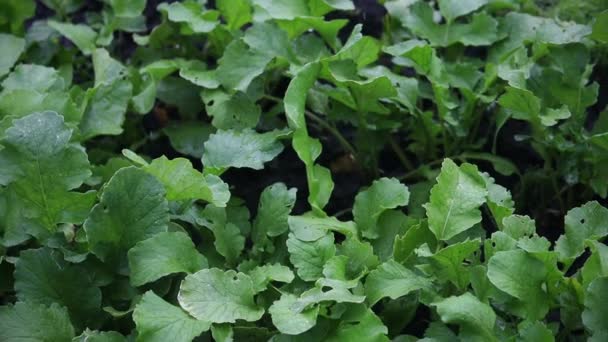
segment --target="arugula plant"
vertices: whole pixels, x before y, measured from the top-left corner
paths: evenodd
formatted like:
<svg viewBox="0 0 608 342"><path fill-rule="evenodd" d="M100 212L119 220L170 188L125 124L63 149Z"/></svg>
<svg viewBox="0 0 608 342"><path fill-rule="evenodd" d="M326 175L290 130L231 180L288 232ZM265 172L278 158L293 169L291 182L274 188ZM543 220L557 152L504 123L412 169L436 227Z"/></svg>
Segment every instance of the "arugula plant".
<svg viewBox="0 0 608 342"><path fill-rule="evenodd" d="M369 33L369 24L356 22L364 9L347 0L280 0L152 1L8 0L0 4L0 139L0 341L209 341L288 341L533 340L608 339L605 302L608 298L608 209L604 202L608 192L608 119L601 96L605 80L596 70L605 70L608 17L598 0L564 17L569 0L545 8L529 1L445 0L435 1L385 0L381 32ZM362 174L371 182L356 191L348 209L336 213L330 205L341 187L323 149L337 150L354 164L350 177ZM253 201L238 196L243 187L256 187L255 181L234 179L246 169L269 178ZM292 150L304 187L291 186L286 175L270 177L283 167ZM546 232L543 214L556 209L564 228ZM510 146L524 147L535 163L509 153Z"/></svg>

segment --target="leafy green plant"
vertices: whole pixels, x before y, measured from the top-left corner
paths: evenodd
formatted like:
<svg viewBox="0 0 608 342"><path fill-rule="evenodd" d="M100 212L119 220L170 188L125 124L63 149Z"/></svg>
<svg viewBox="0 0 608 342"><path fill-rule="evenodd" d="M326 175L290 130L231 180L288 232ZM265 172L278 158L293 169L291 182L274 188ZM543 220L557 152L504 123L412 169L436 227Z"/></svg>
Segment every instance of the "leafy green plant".
<svg viewBox="0 0 608 342"><path fill-rule="evenodd" d="M524 1L385 0L378 4L388 10L377 33L367 21L367 9L346 0L236 0L159 2L155 1L42 1L5 1L0 6L0 148L0 341L200 341L297 341L524 340L543 341L608 338L605 303L608 298L608 207L608 118L601 95L605 92L606 11L594 14L603 2L590 2L564 18L573 1L545 5ZM361 182L348 191L344 181ZM347 191L347 204L337 200Z"/></svg>

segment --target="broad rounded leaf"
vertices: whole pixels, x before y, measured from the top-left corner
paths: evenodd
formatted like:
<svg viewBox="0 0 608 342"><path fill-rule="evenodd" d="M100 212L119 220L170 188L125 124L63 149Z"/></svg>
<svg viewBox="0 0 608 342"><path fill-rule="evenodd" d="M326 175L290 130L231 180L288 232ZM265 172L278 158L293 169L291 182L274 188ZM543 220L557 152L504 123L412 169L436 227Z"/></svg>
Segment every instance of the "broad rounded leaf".
<svg viewBox="0 0 608 342"><path fill-rule="evenodd" d="M319 309L318 305L300 312L297 311L292 308L297 301L297 297L290 294L283 294L280 299L276 301L270 306L269 311L274 325L282 333L290 335L298 335L310 329L315 326Z"/></svg>
<svg viewBox="0 0 608 342"><path fill-rule="evenodd" d="M285 133L282 131L275 131L264 133L258 133L250 129L239 131L230 130L226 131L221 130L216 133L211 135L208 141L204 144L205 150L202 159L203 164L207 168L222 170L232 167L239 168L250 168L258 170L263 169L265 163L273 159L282 152L284 147L277 139Z"/></svg>
<svg viewBox="0 0 608 342"><path fill-rule="evenodd" d="M135 286L139 286L156 280L162 277L170 274L182 272L187 273L193 273L207 266L207 260L196 249L190 238L187 234L180 232L162 232L146 240L141 241L128 251L129 268L131 272L130 277L130 282Z"/></svg>
<svg viewBox="0 0 608 342"><path fill-rule="evenodd" d="M185 278L180 287L178 298L180 305L193 316L197 319L214 323L233 323L237 320L256 321L263 315L264 309L256 305L253 298L255 293L252 280L248 275L231 270L226 271L214 268L202 270Z"/></svg>
<svg viewBox="0 0 608 342"><path fill-rule="evenodd" d="M50 305L56 302L67 308L74 322L79 322L82 326L86 323L93 323L101 307L101 291L93 282L87 274L87 269L81 266L65 262L62 255L47 248L28 250L22 252L15 266L15 289L20 300L29 302Z"/></svg>
<svg viewBox="0 0 608 342"><path fill-rule="evenodd" d="M211 323L193 318L180 308L166 302L151 291L147 291L143 296L133 312L133 319L137 327L138 336L137 341L154 342L172 341L179 342L189 342L202 333L210 328Z"/></svg>
<svg viewBox="0 0 608 342"><path fill-rule="evenodd" d="M522 250L499 251L491 257L488 263L488 270L487 275L491 283L502 291L522 301L527 306L527 316L533 319L540 319L545 315L549 308L548 296L543 288L543 284L546 280L548 272L544 263Z"/></svg>
<svg viewBox="0 0 608 342"><path fill-rule="evenodd" d="M19 302L12 306L0 306L0 341L20 341L33 342L35 341L46 342L71 341L75 333L66 310L57 304L47 306L40 304L36 304Z"/></svg>
<svg viewBox="0 0 608 342"><path fill-rule="evenodd" d="M154 176L134 167L129 167L118 170L105 187L99 203L92 210L89 217L84 224L91 251L101 259L105 261L123 262L127 251L137 243L161 232L167 231L167 224L169 220L168 204L165 198L165 191L161 183Z"/></svg>

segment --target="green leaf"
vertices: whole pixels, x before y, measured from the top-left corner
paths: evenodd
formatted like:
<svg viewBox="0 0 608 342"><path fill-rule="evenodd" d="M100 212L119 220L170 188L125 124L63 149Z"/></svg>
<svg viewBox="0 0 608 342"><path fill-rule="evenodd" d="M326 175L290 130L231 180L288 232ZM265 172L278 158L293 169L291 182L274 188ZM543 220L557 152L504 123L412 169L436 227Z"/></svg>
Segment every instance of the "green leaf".
<svg viewBox="0 0 608 342"><path fill-rule="evenodd" d="M269 310L274 326L282 333L290 335L298 335L307 331L316 325L319 311L319 306L315 306L299 312L293 309L298 299L297 297L291 294L283 294L280 299L276 301L270 306Z"/></svg>
<svg viewBox="0 0 608 342"><path fill-rule="evenodd" d="M455 5L449 6L444 6L442 12L448 20L448 24L439 24L434 21L433 16L433 10L429 4L425 2L417 2L412 5L407 13L402 19L403 26L409 29L417 35L430 41L431 45L436 46L449 46L459 42L464 45L479 46L489 45L499 40L498 23L494 18L485 13L479 13L472 16L472 20L468 23L451 23L449 18L462 12L468 11L473 7L478 5L480 1L468 0L464 2L453 0L445 0L444 4L450 3Z"/></svg>
<svg viewBox="0 0 608 342"><path fill-rule="evenodd" d="M25 216L34 219L50 231L55 231L57 223L82 223L95 199L95 192L81 193L70 191L79 187L91 174L90 168L86 153L79 146L68 143L73 132L65 126L62 117L53 112L35 113L14 121L12 127L7 129L3 143L5 148L0 151L0 183L13 189L27 207Z"/></svg>
<svg viewBox="0 0 608 342"><path fill-rule="evenodd" d="M229 324L213 324L211 327L211 331L213 339L217 342L233 342L234 340L234 332L231 325Z"/></svg>
<svg viewBox="0 0 608 342"><path fill-rule="evenodd" d="M426 223L422 222L423 223L412 225L403 235L395 237L393 245L393 258L399 262L406 262L413 254L416 249L424 244L428 246L432 246L436 244L436 241L433 233L431 232Z"/></svg>
<svg viewBox="0 0 608 342"><path fill-rule="evenodd" d="M143 166L142 169L156 177L164 186L166 190L166 198L171 201L177 201L191 199L198 199L206 201L220 207L225 207L230 197L230 193L227 184L222 181L218 176L212 175L204 175L195 169L192 165L190 161L184 158L178 158L170 160L164 156L155 159L148 165Z"/></svg>
<svg viewBox="0 0 608 342"><path fill-rule="evenodd" d="M420 256L428 257L436 279L442 281L450 281L459 289L463 290L468 286L470 272L464 261L480 248L481 244L480 240L469 240L462 242L452 244L431 255L419 251Z"/></svg>
<svg viewBox="0 0 608 342"><path fill-rule="evenodd" d="M159 5L158 9L166 14L170 22L183 23L181 33L186 34L205 33L209 33L216 27L218 23L217 19L218 13L214 11L205 11L202 5L198 2L189 0L183 2L163 3Z"/></svg>
<svg viewBox="0 0 608 342"><path fill-rule="evenodd" d="M596 201L586 203L582 206L572 209L566 214L565 221L565 233L556 241L555 250L558 254L560 260L570 264L574 259L582 254L585 248L584 244L586 239L594 240L598 240L608 235L608 227L606 223L608 219L608 209L602 206Z"/></svg>
<svg viewBox="0 0 608 342"><path fill-rule="evenodd" d="M284 103L285 111L288 121L290 127L294 129L306 128L305 121L305 114L306 96L310 88L314 85L320 70L320 63L309 63L300 70L290 82L284 97Z"/></svg>
<svg viewBox="0 0 608 342"><path fill-rule="evenodd" d="M91 251L103 261L121 263L115 266L123 267L126 262L126 252L140 241L151 237L158 233L167 231L167 224L169 220L168 206L162 184L151 175L134 167L129 167L118 170L104 188L100 201L92 210L84 225Z"/></svg>
<svg viewBox="0 0 608 342"><path fill-rule="evenodd" d="M296 311L301 312L312 305L318 304L324 302L347 303L361 303L365 300L365 296L353 295L347 288L341 287L335 287L325 291L321 288L317 286L302 293L298 300L292 305L291 309ZM326 288L332 286L323 286Z"/></svg>
<svg viewBox="0 0 608 342"><path fill-rule="evenodd" d="M407 187L394 178L383 178L375 180L369 188L361 192L356 196L353 211L353 215L359 231L361 231L363 236L369 238L375 238L379 237L377 225L378 220L381 214L388 210L407 205L409 200L409 192Z"/></svg>
<svg viewBox="0 0 608 342"><path fill-rule="evenodd" d="M217 79L216 70L207 70L205 65L201 62L195 61L190 63L185 63L181 66L179 74L180 77L198 86L209 89L216 89L221 85Z"/></svg>
<svg viewBox="0 0 608 342"><path fill-rule="evenodd" d="M54 29L74 43L83 54L90 55L94 51L96 47L97 33L88 26L87 25L79 24L62 23L50 20L47 25Z"/></svg>
<svg viewBox="0 0 608 342"><path fill-rule="evenodd" d="M53 68L31 64L18 64L2 83L4 91L19 89L26 89L35 90L39 92L45 92L55 90L64 90L65 86L65 81L61 77L58 71Z"/></svg>
<svg viewBox="0 0 608 342"><path fill-rule="evenodd" d="M81 335L74 338L71 342L125 342L127 341L125 337L119 333L114 331L92 331L87 328L83 331Z"/></svg>
<svg viewBox="0 0 608 342"><path fill-rule="evenodd" d="M537 320L537 322L525 324L526 323L520 324L525 326L519 328L519 332L521 340L527 342L534 342L538 341L547 342L554 342L555 338L552 331L541 322Z"/></svg>
<svg viewBox="0 0 608 342"><path fill-rule="evenodd" d="M93 62L93 66L95 77L95 86L102 84L108 84L112 83L118 79L125 77L126 69L121 63L114 59L110 56L107 50L103 49L96 49L93 53L92 58Z"/></svg>
<svg viewBox="0 0 608 342"><path fill-rule="evenodd" d="M585 289L592 281L598 278L603 277L608 277L608 246L600 242L594 241L588 242L588 243L592 252L591 256L587 260L581 269L582 280L582 284Z"/></svg>
<svg viewBox="0 0 608 342"><path fill-rule="evenodd" d="M141 241L128 251L129 268L131 272L130 277L131 284L135 286L139 286L159 279L167 275L175 273L193 273L203 268L207 267L207 260L196 249L190 238L187 234L180 232L162 232L146 240Z"/></svg>
<svg viewBox="0 0 608 342"><path fill-rule="evenodd" d="M498 252L491 257L488 263L488 278L498 289L518 299L524 303L527 309L526 317L533 319L540 319L544 317L549 308L549 298L543 289L543 284L547 277L547 269L543 262L535 258L524 251L520 250L513 250Z"/></svg>
<svg viewBox="0 0 608 342"><path fill-rule="evenodd" d="M263 73L267 65L273 58L265 54L249 49L246 43L241 40L235 40L226 47L225 52L218 62L217 75L219 81L225 88L238 90L245 93L252 81Z"/></svg>
<svg viewBox="0 0 608 342"><path fill-rule="evenodd" d="M257 306L254 301L255 292L252 280L248 275L231 270L226 271L214 268L202 270L185 278L180 287L178 298L181 306L193 316L200 320L215 323L233 323L237 320L256 321L263 315L264 309Z"/></svg>
<svg viewBox="0 0 608 342"><path fill-rule="evenodd" d="M0 44L4 49L0 54L0 77L1 77L8 73L12 67L17 61L25 49L25 40L21 38L8 34L0 33Z"/></svg>
<svg viewBox="0 0 608 342"><path fill-rule="evenodd" d="M290 59L292 53L289 38L286 32L275 25L271 24L267 21L262 23L256 23L246 31L243 40L248 46L258 54L267 55L269 59L281 57L283 58Z"/></svg>
<svg viewBox="0 0 608 342"><path fill-rule="evenodd" d="M26 20L34 16L36 9L36 2L33 0L5 0L0 5L0 21L3 27L8 27L13 33L18 34L23 32L24 25Z"/></svg>
<svg viewBox="0 0 608 342"><path fill-rule="evenodd" d="M295 267L300 278L306 281L314 281L321 277L325 263L334 256L336 250L332 233L328 234L315 241L309 242L299 240L294 234L290 234L287 242L287 246L290 256L290 261Z"/></svg>
<svg viewBox="0 0 608 342"><path fill-rule="evenodd" d="M309 216L289 216L288 221L290 230L297 239L309 242L316 241L325 236L326 236L328 231L334 231L342 234L348 237L351 236L356 236L357 231L354 224L351 222L343 222L338 220L334 217L318 217L307 215Z"/></svg>
<svg viewBox="0 0 608 342"><path fill-rule="evenodd" d="M389 210L380 216L377 223L379 237L371 242L374 252L381 261L387 261L393 255L394 249L393 249L395 241L400 235L411 229L414 221L399 210Z"/></svg>
<svg viewBox="0 0 608 342"><path fill-rule="evenodd" d="M431 287L431 280L419 275L393 260L389 260L381 265L370 273L366 279L365 286L365 294L370 305L373 305L383 298L388 297L392 299L397 299L414 291Z"/></svg>
<svg viewBox="0 0 608 342"><path fill-rule="evenodd" d="M123 342L127 341L125 337L119 333L114 331L92 331L87 328L82 334L72 339L72 342Z"/></svg>
<svg viewBox="0 0 608 342"><path fill-rule="evenodd" d="M267 287L270 282L275 281L286 283L291 283L295 276L289 267L283 265L277 264L266 264L264 265L255 267L255 268L248 272L252 280L256 293L264 291Z"/></svg>
<svg viewBox="0 0 608 342"><path fill-rule="evenodd" d="M605 304L608 297L608 277L604 277L594 280L585 291L584 303L585 309L582 314L582 319L585 326L588 329L592 332L592 340L600 341L608 337L608 328L605 323L608 312L607 308Z"/></svg>
<svg viewBox="0 0 608 342"><path fill-rule="evenodd" d="M81 8L84 4L84 0L40 0L44 5L49 8L61 15L69 14L74 12Z"/></svg>
<svg viewBox="0 0 608 342"><path fill-rule="evenodd" d="M455 324L460 325L460 331L459 335L461 339L469 340L476 338L480 340L493 341L497 340L493 331L496 320L496 314L490 306L480 301L469 292L459 296L453 296L442 300L433 304L444 323Z"/></svg>
<svg viewBox="0 0 608 342"><path fill-rule="evenodd" d="M110 4L114 11L115 15L120 17L133 18L141 15L146 5L146 0L110 0Z"/></svg>
<svg viewBox="0 0 608 342"><path fill-rule="evenodd" d="M595 40L604 43L604 44L608 43L608 10L605 10L596 16L595 21L592 27L592 32L590 37Z"/></svg>
<svg viewBox="0 0 608 342"><path fill-rule="evenodd" d="M508 110L508 113L512 115L515 119L528 121L534 124L538 123L539 121L541 109L541 100L528 90L510 87L507 87L506 93L499 98L498 103L504 108Z"/></svg>
<svg viewBox="0 0 608 342"><path fill-rule="evenodd" d="M449 159L445 159L442 165L441 172L437 178L437 184L431 189L430 202L424 205L427 214L429 227L438 240L448 240L456 235L469 229L481 221L481 213L478 208L484 203L487 193L485 182L474 165L465 163L459 167Z"/></svg>
<svg viewBox="0 0 608 342"><path fill-rule="evenodd" d="M541 123L545 126L553 126L557 124L559 120L567 119L571 117L571 113L567 106L565 105L556 109L552 108L548 108L545 113L541 115Z"/></svg>
<svg viewBox="0 0 608 342"><path fill-rule="evenodd" d="M357 24L353 29L348 39L341 49L337 52L335 56L331 57L330 60L352 60L356 65L358 70L374 62L378 59L381 48L380 43L375 39L369 36L364 36L362 33L363 26L361 24Z"/></svg>
<svg viewBox="0 0 608 342"><path fill-rule="evenodd" d="M391 98L397 95L396 91L390 79L384 75L365 80L361 80L357 74L356 67L353 61L347 60L333 62L329 64L329 70L332 76L339 84L348 88L351 96L353 100L345 103L362 114L373 113L387 114L389 111L379 100L387 98Z"/></svg>
<svg viewBox="0 0 608 342"><path fill-rule="evenodd" d="M252 1L255 5L259 6L265 10L271 18L276 19L286 19L288 20L304 16L309 16L310 14L307 2L306 0L254 0Z"/></svg>
<svg viewBox="0 0 608 342"><path fill-rule="evenodd" d="M527 47L523 46L514 50L509 54L503 57L503 58L497 69L497 75L502 79L508 81L509 86L522 89L526 88L526 83L530 76L531 69L534 65L534 61L528 57L528 52Z"/></svg>
<svg viewBox="0 0 608 342"><path fill-rule="evenodd" d="M101 290L94 285L89 272L85 267L65 262L62 255L46 248L27 250L22 252L15 266L15 290L20 301L50 305L57 303L67 308L73 320L81 325L94 323L101 306Z"/></svg>
<svg viewBox="0 0 608 342"><path fill-rule="evenodd" d="M0 340L7 341L37 341L46 342L71 341L75 334L74 329L71 324L67 311L58 304L53 304L49 306L30 303L18 302L13 306L0 306Z"/></svg>
<svg viewBox="0 0 608 342"><path fill-rule="evenodd" d="M209 168L221 171L231 167L240 168L249 168L257 170L263 169L265 163L273 159L282 152L284 146L276 139L285 135L285 131L279 131L277 130L265 133L258 133L250 129L240 131L228 130L226 131L220 130L211 136L204 145L205 149L202 159L205 168Z"/></svg>
<svg viewBox="0 0 608 342"><path fill-rule="evenodd" d="M221 12L227 23L228 28L231 30L236 30L240 28L244 25L248 23L252 20L252 9L249 0L217 0L216 3L218 10Z"/></svg>
<svg viewBox="0 0 608 342"><path fill-rule="evenodd" d="M489 153L478 152L480 153L473 152L466 152L462 154L463 158L467 159L478 160L483 160L491 163L495 171L505 176L510 176L514 174L519 174L519 171L516 165L508 159ZM490 198L492 194L489 194L489 198ZM487 187L490 188L490 186Z"/></svg>
<svg viewBox="0 0 608 342"><path fill-rule="evenodd" d="M243 93L237 91L234 95L229 95L221 91L209 91L202 94L203 99L206 105L207 113L214 118L212 120L212 125L218 129L229 129L240 130L250 128L255 128L258 123L261 113L260 109L250 97Z"/></svg>
<svg viewBox="0 0 608 342"><path fill-rule="evenodd" d="M289 215L295 204L297 189L294 188L288 189L284 183L275 183L265 188L260 196L257 215L253 225L253 232L252 237L255 243L257 243L265 240L267 236L274 237L284 234L289 228L288 219Z"/></svg>
<svg viewBox="0 0 608 342"><path fill-rule="evenodd" d="M344 256L347 261L345 265L345 273L348 277L353 279L361 277L366 274L370 270L375 269L380 263L379 259L374 253L372 245L366 241L361 241L353 235L348 237L338 247L337 255Z"/></svg>
<svg viewBox="0 0 608 342"><path fill-rule="evenodd" d="M249 231L249 212L246 208L231 206L224 208L217 207L210 204L206 206L202 214L203 220L197 221L197 223L208 228L213 232L215 239L214 244L216 249L219 254L225 257L227 262L231 264L235 264L245 245L245 238L242 233ZM237 220L243 219L246 227Z"/></svg>
<svg viewBox="0 0 608 342"><path fill-rule="evenodd" d="M388 342L389 340L387 336L388 330L380 318L370 309L358 307L353 309L353 313L348 313L345 315L337 328L325 341L337 342L342 341L354 341L359 340L363 341Z"/></svg>
<svg viewBox="0 0 608 342"><path fill-rule="evenodd" d="M331 48L335 49L339 44L338 35L339 37L339 31L349 22L343 19L327 20L321 17L298 17L290 20L282 19L277 20L279 27L283 30L287 32L288 36L292 39L312 30L316 31Z"/></svg>
<svg viewBox="0 0 608 342"><path fill-rule="evenodd" d="M562 22L549 18L544 18L533 16L525 13L509 12L501 21L501 29L507 38L497 46L493 52L499 58L505 54L510 52L528 42L546 43L559 45L580 42L592 32L590 26L577 24L573 22Z"/></svg>
<svg viewBox="0 0 608 342"><path fill-rule="evenodd" d="M82 136L86 139L99 135L120 135L123 131L123 125L128 104L132 94L132 86L129 81L119 79L109 84L101 84L94 88L89 88L86 93L87 105L81 122L79 126Z"/></svg>
<svg viewBox="0 0 608 342"><path fill-rule="evenodd" d="M133 312L133 319L137 327L138 336L136 341L143 341L158 342L170 340L178 342L186 342L191 341L202 333L210 328L210 322L195 319L179 308L166 302L151 291L147 291L143 296Z"/></svg>
<svg viewBox="0 0 608 342"><path fill-rule="evenodd" d="M200 159L202 157L204 150L204 143L214 131L213 127L207 124L200 122L195 122L181 121L177 123L171 123L162 130L169 138L172 147L179 152L186 155Z"/></svg>
<svg viewBox="0 0 608 342"><path fill-rule="evenodd" d="M452 22L456 18L470 13L478 9L488 3L488 0L439 0L439 7L441 14L445 17L448 22Z"/></svg>

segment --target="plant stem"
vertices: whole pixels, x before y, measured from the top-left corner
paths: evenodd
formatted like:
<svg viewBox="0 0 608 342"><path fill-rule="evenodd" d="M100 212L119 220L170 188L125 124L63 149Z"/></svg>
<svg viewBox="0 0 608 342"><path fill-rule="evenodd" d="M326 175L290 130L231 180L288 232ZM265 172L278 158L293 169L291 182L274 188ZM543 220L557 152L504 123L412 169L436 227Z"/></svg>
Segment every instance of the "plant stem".
<svg viewBox="0 0 608 342"><path fill-rule="evenodd" d="M333 135L338 141L342 147L354 157L356 158L357 154L355 149L348 141L339 131L339 130L334 127L311 111L305 110L305 116L313 120Z"/></svg>
<svg viewBox="0 0 608 342"><path fill-rule="evenodd" d="M334 136L338 141L344 150L351 154L356 159L357 154L355 149L348 141L339 131L339 130L317 115L311 111L305 109L305 116L316 122L320 126L326 130ZM275 96L264 94L263 98L279 103L283 102L283 99Z"/></svg>
<svg viewBox="0 0 608 342"><path fill-rule="evenodd" d="M428 163L424 164L413 170L397 178L400 180L404 180L408 179L413 178L421 172L425 167L429 167L434 165L439 164L446 158L450 158L451 157L447 157L443 158L440 158L432 161Z"/></svg>
<svg viewBox="0 0 608 342"><path fill-rule="evenodd" d="M283 102L283 99L272 95L264 94L262 97L265 99L270 100L274 102L280 103Z"/></svg>
<svg viewBox="0 0 608 342"><path fill-rule="evenodd" d="M406 169L407 170L411 170L415 169L415 167L413 163L408 159L404 152L399 145L392 135L389 134L388 139L389 144L400 161Z"/></svg>

